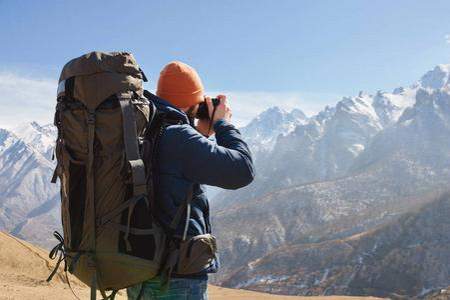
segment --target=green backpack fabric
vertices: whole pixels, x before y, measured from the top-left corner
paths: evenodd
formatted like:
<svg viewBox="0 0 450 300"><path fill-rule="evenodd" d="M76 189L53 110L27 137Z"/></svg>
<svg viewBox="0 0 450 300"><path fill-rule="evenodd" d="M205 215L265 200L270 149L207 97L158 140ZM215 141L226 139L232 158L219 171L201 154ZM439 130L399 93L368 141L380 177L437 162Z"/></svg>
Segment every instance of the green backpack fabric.
<svg viewBox="0 0 450 300"><path fill-rule="evenodd" d="M53 182L59 177L61 184L61 202L63 237L56 233L56 237L60 240L60 244L53 249L50 255L54 257L60 252L59 264L65 259L66 269L92 288L91 298L95 298L96 289L100 290L103 297L107 298L105 291L111 290L115 296L117 290L137 284L156 276L160 270L165 254L166 236L161 228L155 222L151 212L153 195L152 186L147 184L148 179L140 150L145 130L157 111L143 95L142 81L146 78L132 55L125 52L104 53L100 52L93 52L70 61L64 66L59 81L55 121L58 131L56 150L57 165ZM49 280L56 272L56 268Z"/></svg>

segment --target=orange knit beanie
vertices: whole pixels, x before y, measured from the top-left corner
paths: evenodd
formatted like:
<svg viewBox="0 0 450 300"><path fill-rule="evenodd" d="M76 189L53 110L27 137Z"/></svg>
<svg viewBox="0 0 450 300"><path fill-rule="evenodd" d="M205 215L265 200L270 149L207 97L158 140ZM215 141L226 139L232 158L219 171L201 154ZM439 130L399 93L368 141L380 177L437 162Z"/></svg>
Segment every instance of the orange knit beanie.
<svg viewBox="0 0 450 300"><path fill-rule="evenodd" d="M178 108L186 108L202 102L204 101L204 90L203 85L199 76L195 69L184 63L177 61L173 61L164 67L160 74L158 82L156 94Z"/></svg>

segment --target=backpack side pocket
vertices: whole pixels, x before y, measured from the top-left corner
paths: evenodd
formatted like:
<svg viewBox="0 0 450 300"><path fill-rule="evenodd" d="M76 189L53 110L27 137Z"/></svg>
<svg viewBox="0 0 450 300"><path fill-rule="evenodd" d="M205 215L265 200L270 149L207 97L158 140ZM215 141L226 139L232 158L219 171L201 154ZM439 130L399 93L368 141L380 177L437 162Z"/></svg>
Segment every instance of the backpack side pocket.
<svg viewBox="0 0 450 300"><path fill-rule="evenodd" d="M180 254L176 273L185 275L198 273L199 272L210 266L213 261L216 257L217 248L216 239L213 235L209 234L204 234L192 237L189 239L180 243Z"/></svg>

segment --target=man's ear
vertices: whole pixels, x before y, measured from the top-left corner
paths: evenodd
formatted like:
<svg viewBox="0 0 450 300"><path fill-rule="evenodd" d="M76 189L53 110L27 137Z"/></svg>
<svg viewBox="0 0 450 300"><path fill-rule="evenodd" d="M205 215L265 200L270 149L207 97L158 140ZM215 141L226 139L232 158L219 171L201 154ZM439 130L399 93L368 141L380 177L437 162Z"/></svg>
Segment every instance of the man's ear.
<svg viewBox="0 0 450 300"><path fill-rule="evenodd" d="M182 108L181 110L184 111L189 118L195 118L198 108L198 104L197 104L195 105L194 105L190 107L186 108Z"/></svg>

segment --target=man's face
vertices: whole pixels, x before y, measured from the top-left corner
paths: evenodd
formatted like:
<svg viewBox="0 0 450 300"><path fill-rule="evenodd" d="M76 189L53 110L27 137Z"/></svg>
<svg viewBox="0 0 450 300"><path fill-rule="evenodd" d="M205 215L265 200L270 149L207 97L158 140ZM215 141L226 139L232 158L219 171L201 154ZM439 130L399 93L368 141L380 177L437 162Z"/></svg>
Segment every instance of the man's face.
<svg viewBox="0 0 450 300"><path fill-rule="evenodd" d="M196 120L195 128L203 135L207 137L212 136L210 135L214 134L214 130L210 127L210 121L208 120ZM186 113L188 117L194 119L197 113L198 108L200 104L196 104L196 105L189 107L185 108L181 108L179 109Z"/></svg>

